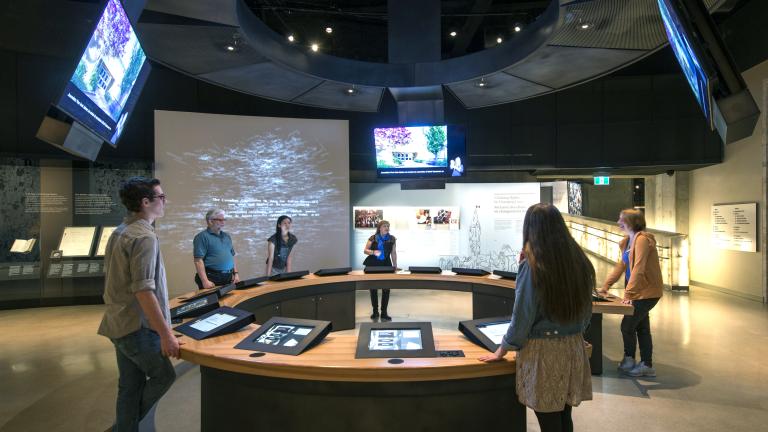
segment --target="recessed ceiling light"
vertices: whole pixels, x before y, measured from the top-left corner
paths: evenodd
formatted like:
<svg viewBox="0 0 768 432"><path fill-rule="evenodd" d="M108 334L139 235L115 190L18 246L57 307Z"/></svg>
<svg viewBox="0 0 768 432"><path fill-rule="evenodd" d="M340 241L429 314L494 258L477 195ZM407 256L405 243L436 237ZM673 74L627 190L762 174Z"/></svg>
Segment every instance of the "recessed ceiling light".
<svg viewBox="0 0 768 432"><path fill-rule="evenodd" d="M514 31L517 32L519 32L523 29L518 25L514 27Z"/></svg>
<svg viewBox="0 0 768 432"><path fill-rule="evenodd" d="M456 31L452 31L448 34L452 37L453 37L457 36L457 32Z"/></svg>
<svg viewBox="0 0 768 432"><path fill-rule="evenodd" d="M358 92L358 90L354 84L353 84L345 90L345 93L350 96L356 95Z"/></svg>
<svg viewBox="0 0 768 432"><path fill-rule="evenodd" d="M319 49L319 45L317 43L313 43L312 45L311 43L311 49L313 52L317 52Z"/></svg>
<svg viewBox="0 0 768 432"><path fill-rule="evenodd" d="M239 51L241 47L241 41L239 33L236 32L232 34L232 40L227 43L222 47L227 51L227 52L232 53Z"/></svg>
<svg viewBox="0 0 768 432"><path fill-rule="evenodd" d="M325 30L326 33L331 34L333 31L332 27L326 27Z"/></svg>
<svg viewBox="0 0 768 432"><path fill-rule="evenodd" d="M226 50L232 52L236 50L235 46L231 45L226 45Z"/></svg>
<svg viewBox="0 0 768 432"><path fill-rule="evenodd" d="M580 28L584 30L588 29L591 26L587 23L585 23L580 25Z"/></svg>
<svg viewBox="0 0 768 432"><path fill-rule="evenodd" d="M474 85L479 88L486 88L488 87L488 83L484 80L484 77L482 77L477 81L476 81Z"/></svg>
<svg viewBox="0 0 768 432"><path fill-rule="evenodd" d="M295 40L295 39L294 35L289 35L287 38L289 42L294 42Z"/></svg>
<svg viewBox="0 0 768 432"><path fill-rule="evenodd" d="M500 44L503 42L503 39L500 37L497 37L496 41L499 45Z"/></svg>

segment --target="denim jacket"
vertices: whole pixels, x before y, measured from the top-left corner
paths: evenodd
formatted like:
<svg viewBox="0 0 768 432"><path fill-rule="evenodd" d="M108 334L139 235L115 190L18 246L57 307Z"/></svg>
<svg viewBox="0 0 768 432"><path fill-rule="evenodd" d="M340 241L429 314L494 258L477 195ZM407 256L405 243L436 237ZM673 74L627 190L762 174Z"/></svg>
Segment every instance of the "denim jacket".
<svg viewBox="0 0 768 432"><path fill-rule="evenodd" d="M560 337L583 333L589 324L591 317L591 310L580 320L574 323L566 324L559 324L544 317L540 306L537 292L533 285L532 274L526 260L520 263L516 284L514 307L510 325L502 341L502 346L508 350L519 350L524 347L528 339ZM584 299L591 303L591 296Z"/></svg>

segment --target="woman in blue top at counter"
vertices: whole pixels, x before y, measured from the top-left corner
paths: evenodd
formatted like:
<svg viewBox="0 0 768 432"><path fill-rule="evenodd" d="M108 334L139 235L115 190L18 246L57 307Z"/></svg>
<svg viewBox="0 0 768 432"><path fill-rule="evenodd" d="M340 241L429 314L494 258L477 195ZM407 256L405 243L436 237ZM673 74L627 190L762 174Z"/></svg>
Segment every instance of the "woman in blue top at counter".
<svg viewBox="0 0 768 432"><path fill-rule="evenodd" d="M516 297L510 326L499 347L494 353L480 358L484 362L500 361L511 350L516 351L516 389L520 402L535 411L542 432L558 431L573 431L571 408L592 397L590 368L582 334L591 319L591 294L595 286L595 273L592 264L570 234L559 211L550 204L535 204L526 211L523 227L524 259L520 264L516 285Z"/></svg>

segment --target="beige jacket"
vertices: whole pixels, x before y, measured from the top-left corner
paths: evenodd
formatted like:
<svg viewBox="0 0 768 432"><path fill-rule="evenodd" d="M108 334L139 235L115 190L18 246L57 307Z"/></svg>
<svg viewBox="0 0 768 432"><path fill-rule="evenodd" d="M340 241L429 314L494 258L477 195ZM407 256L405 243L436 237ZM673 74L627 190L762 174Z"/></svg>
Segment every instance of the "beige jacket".
<svg viewBox="0 0 768 432"><path fill-rule="evenodd" d="M625 288L624 300L636 300L663 297L663 285L659 259L656 247L656 241L653 234L644 231L636 232L635 240L629 255L630 279ZM624 261L620 258L604 284L604 290L615 283L626 271ZM623 252L630 239L627 235L620 243L620 248Z"/></svg>

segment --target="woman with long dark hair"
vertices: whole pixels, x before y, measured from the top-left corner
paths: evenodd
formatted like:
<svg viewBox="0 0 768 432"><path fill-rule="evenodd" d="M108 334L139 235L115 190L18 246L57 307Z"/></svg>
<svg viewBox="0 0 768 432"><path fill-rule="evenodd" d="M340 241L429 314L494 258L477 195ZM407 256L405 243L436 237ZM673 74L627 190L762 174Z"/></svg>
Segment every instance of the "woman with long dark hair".
<svg viewBox="0 0 768 432"><path fill-rule="evenodd" d="M494 353L481 357L481 362L501 361L509 350L516 350L516 389L520 402L534 410L543 432L574 430L570 411L584 400L592 400L591 375L583 334L591 318L591 294L595 286L595 274L593 266L580 247L571 236L558 209L550 204L535 204L526 211L523 227L524 260L520 264L515 291L516 297L510 326L499 347Z"/></svg>
<svg viewBox="0 0 768 432"><path fill-rule="evenodd" d="M291 272L294 247L297 242L297 237L290 232L292 224L292 219L286 215L281 215L277 220L275 234L268 238L268 248L265 274L268 276L282 273Z"/></svg>
<svg viewBox="0 0 768 432"><path fill-rule="evenodd" d="M396 238L389 233L390 227L389 221L381 220L376 224L376 233L370 237L366 243L363 254L368 255L363 263L366 266L390 266L397 267ZM375 320L381 316L381 321L391 321L391 317L387 313L390 291L389 289L382 289L382 293L381 314L379 314L377 290L371 288L370 295L372 310L371 320Z"/></svg>

